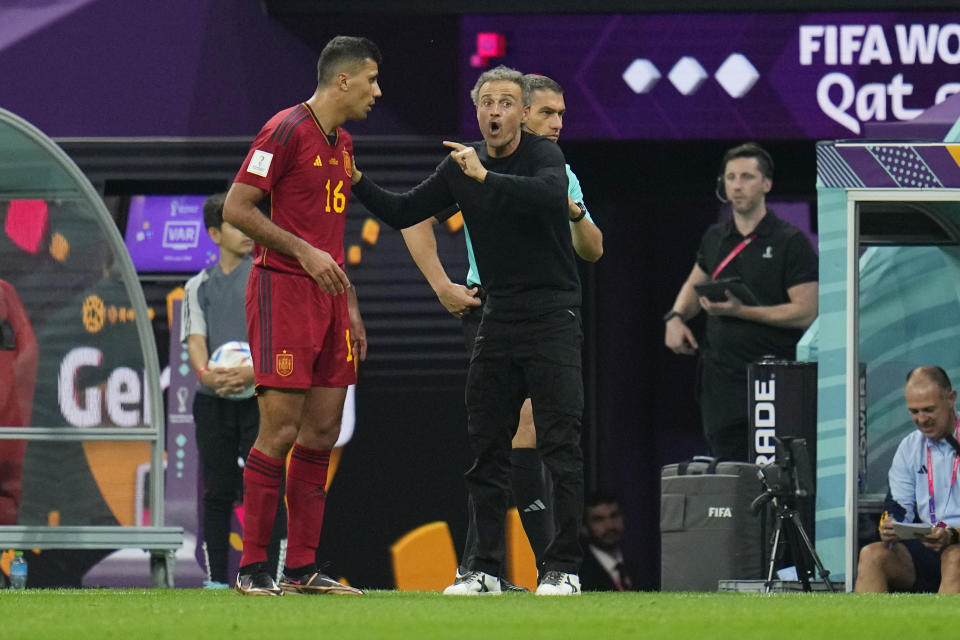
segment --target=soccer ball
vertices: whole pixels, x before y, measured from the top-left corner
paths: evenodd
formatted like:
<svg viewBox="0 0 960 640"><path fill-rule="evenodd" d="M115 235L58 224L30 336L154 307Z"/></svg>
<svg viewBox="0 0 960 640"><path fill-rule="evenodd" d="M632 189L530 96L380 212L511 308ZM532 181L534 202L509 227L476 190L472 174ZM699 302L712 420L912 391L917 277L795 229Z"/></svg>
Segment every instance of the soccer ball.
<svg viewBox="0 0 960 640"><path fill-rule="evenodd" d="M248 343L244 341L229 341L217 348L211 356L207 365L212 369L219 368L228 368L240 366L245 366L253 364L250 348ZM244 399L252 397L254 393L254 385L250 385L249 387L238 393L226 396L232 399Z"/></svg>

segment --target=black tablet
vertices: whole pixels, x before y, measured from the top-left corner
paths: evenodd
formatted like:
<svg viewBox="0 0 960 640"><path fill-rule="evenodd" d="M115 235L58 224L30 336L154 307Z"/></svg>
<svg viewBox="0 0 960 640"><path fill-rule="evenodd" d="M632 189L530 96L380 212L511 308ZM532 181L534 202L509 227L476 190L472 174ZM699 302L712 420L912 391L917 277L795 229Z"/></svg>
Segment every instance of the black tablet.
<svg viewBox="0 0 960 640"><path fill-rule="evenodd" d="M722 278L718 280L714 280L695 285L695 290L698 296L704 297L713 302L722 302L728 300L725 291L729 290L746 305L754 306L758 304L757 298L745 283L739 278Z"/></svg>

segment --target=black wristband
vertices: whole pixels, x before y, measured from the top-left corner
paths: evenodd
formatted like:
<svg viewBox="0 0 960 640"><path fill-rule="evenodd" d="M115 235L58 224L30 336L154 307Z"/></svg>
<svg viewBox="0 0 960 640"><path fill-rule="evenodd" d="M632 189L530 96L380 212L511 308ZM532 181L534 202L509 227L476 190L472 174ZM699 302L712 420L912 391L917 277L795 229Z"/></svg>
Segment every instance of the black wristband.
<svg viewBox="0 0 960 640"><path fill-rule="evenodd" d="M576 217L570 218L570 222L576 223L583 219L586 216L587 212L586 208L584 204L580 202L574 202L574 205L580 210L580 214Z"/></svg>
<svg viewBox="0 0 960 640"><path fill-rule="evenodd" d="M680 317L683 321L683 317L681 313L672 309L666 313L663 318L664 323L668 322L675 317Z"/></svg>

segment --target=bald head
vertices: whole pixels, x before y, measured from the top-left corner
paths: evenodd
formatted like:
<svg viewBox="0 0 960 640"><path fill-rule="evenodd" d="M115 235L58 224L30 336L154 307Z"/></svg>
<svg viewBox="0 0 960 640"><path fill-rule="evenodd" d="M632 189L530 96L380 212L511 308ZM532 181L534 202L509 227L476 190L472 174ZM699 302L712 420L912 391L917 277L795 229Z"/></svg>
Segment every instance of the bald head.
<svg viewBox="0 0 960 640"><path fill-rule="evenodd" d="M906 381L909 385L914 379L918 384L922 381L926 381L935 385L945 392L952 391L952 386L950 380L946 372L940 366L920 366L911 370L907 375Z"/></svg>
<svg viewBox="0 0 960 640"><path fill-rule="evenodd" d="M956 426L957 419L955 411L956 393L952 388L949 378L942 368L935 366L922 366L914 369L908 374L905 387L905 397L908 410L915 425L928 439L939 440L952 432Z"/></svg>

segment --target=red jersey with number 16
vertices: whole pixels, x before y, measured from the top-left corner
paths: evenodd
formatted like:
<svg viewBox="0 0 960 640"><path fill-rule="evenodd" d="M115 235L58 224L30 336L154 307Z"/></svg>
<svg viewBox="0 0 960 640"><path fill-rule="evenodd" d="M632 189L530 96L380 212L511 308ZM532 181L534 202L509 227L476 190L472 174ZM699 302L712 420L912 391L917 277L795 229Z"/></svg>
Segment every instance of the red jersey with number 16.
<svg viewBox="0 0 960 640"><path fill-rule="evenodd" d="M343 243L346 211L351 189L353 146L351 136L339 126L332 145L312 111L304 102L295 107L279 112L268 121L256 137L235 180L261 189L269 193L270 219L278 226L329 253L342 269L344 261ZM305 274L303 268L295 258L256 244L254 254L254 264L282 272Z"/></svg>

